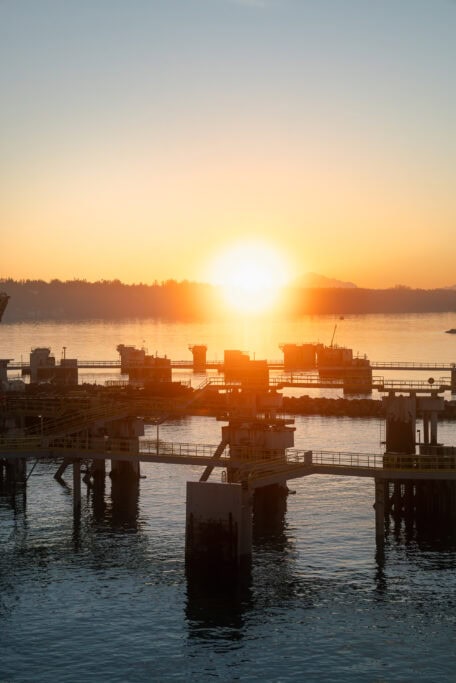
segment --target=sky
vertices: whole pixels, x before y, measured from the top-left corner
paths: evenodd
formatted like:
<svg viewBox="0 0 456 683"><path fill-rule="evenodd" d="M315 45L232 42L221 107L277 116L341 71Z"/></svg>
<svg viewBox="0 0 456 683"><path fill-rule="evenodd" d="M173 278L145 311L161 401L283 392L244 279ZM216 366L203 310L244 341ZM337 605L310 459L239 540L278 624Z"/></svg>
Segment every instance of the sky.
<svg viewBox="0 0 456 683"><path fill-rule="evenodd" d="M118 279L131 283L170 279L208 280L222 254L247 242L275 250L293 279L308 271L370 287L405 285L430 288L455 284L456 167L456 1L445 0L70 0L0 0L0 278Z"/></svg>

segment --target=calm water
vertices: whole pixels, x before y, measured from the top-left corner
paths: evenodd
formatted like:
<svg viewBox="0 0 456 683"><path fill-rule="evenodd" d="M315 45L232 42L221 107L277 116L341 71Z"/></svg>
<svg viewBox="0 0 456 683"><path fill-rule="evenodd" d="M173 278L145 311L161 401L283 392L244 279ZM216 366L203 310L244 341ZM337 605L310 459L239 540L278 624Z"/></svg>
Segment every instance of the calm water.
<svg viewBox="0 0 456 683"><path fill-rule="evenodd" d="M390 527L383 555L377 555L374 536L373 481L315 476L293 481L284 523L268 536L256 534L251 579L234 589L216 582L205 590L187 582L184 570L185 481L199 479L200 469L144 464L138 496L127 504L113 495L108 477L104 495L84 494L80 523L73 522L71 491L53 481L55 465L41 462L32 472L25 495L0 495L0 681L370 681L454 681L456 668L456 547L446 538L427 539L402 526ZM261 324L173 325L152 322L2 325L0 329L0 356L26 359L31 346L50 345L59 357L61 346L67 346L67 357L114 359L116 343L143 345L176 359L191 358L187 344L207 342L209 358L222 358L223 348L241 348L259 357L280 358L279 342L329 341L337 322L336 341L376 360L455 361L456 339L442 331L456 326L453 315L422 316L365 316L344 318L316 317L285 325L265 320ZM383 426L379 420L297 417L296 447L380 452ZM218 443L221 424L212 419L195 417L174 421L160 427L160 437L167 440ZM444 423L439 426L441 441L456 445L456 424Z"/></svg>

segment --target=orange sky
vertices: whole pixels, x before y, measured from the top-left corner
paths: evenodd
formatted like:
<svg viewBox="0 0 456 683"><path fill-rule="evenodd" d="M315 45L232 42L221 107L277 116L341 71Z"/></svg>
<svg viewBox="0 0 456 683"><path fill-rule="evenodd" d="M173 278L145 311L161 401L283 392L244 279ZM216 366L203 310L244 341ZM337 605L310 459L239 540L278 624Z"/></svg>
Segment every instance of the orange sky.
<svg viewBox="0 0 456 683"><path fill-rule="evenodd" d="M385 1L381 10L360 0L315 3L227 0L211 3L201 0L121 3L113 0L107 14L103 2L60 6L47 0L32 6L5 2L0 7L0 82L5 104L0 111L2 162L0 170L0 278L120 279L129 282L175 279L205 280L217 254L240 240L265 242L277 247L293 279L308 270L373 288L400 285L435 287L455 284L453 239L456 215L454 194L456 95L454 76L456 64L456 4Z"/></svg>

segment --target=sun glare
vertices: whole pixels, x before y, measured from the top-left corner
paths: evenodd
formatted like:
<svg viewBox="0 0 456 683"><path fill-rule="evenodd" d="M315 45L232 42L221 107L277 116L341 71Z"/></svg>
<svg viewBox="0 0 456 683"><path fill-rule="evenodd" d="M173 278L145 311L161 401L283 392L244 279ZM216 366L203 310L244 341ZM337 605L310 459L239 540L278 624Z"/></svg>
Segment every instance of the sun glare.
<svg viewBox="0 0 456 683"><path fill-rule="evenodd" d="M271 245L253 242L246 242L233 245L218 255L213 262L210 280L222 288L224 298L229 307L245 313L260 313L269 310L277 303L282 289L289 280L289 271L285 257Z"/></svg>

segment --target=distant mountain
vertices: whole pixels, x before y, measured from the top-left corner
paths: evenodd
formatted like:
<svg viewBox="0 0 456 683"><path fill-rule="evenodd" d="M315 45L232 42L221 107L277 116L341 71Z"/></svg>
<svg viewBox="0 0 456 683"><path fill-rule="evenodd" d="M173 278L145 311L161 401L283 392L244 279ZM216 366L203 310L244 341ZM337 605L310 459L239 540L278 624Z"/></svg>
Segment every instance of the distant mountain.
<svg viewBox="0 0 456 683"><path fill-rule="evenodd" d="M310 272L305 274L297 281L297 285L301 287L320 288L357 288L357 285L351 282L342 281L314 273Z"/></svg>

